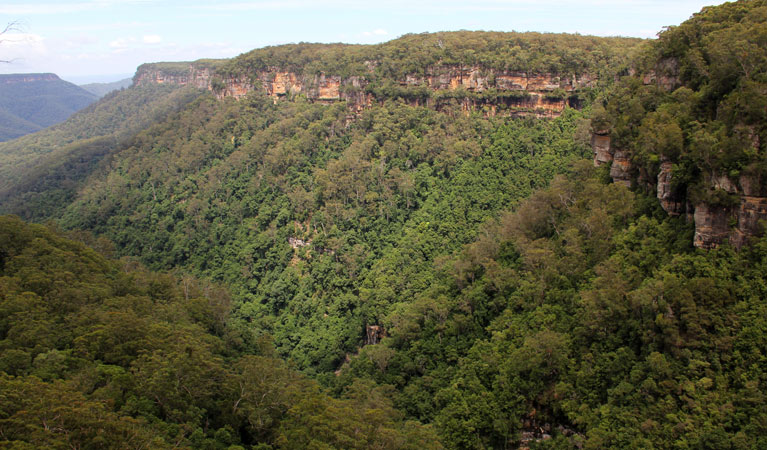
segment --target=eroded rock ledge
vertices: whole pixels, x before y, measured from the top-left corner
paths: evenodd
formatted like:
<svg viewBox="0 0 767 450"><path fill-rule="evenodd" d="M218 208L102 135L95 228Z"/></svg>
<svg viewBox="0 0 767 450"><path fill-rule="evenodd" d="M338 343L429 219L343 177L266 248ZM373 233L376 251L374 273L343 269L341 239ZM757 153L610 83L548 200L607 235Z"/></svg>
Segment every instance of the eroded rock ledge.
<svg viewBox="0 0 767 450"><path fill-rule="evenodd" d="M438 108L449 99L458 99L465 110L484 109L488 114L533 115L540 117L556 117L568 106L578 108L580 103L576 95L578 91L592 87L596 78L590 75L532 74L521 72L486 70L478 66L437 66L428 71L426 75L408 75L394 86L403 89L398 96L407 100L410 104ZM272 68L245 76L237 77L217 74L214 68L189 63L185 68L170 71L164 70L161 64L143 64L134 77L134 85L142 85L147 83L189 85L214 92L218 98L234 97L238 99L255 90L259 90L276 100L301 94L310 101L329 103L345 100L353 111L360 111L386 96L376 90L371 81L374 77L374 63L370 64L370 76L355 76L343 77L324 73L309 75Z"/></svg>
<svg viewBox="0 0 767 450"><path fill-rule="evenodd" d="M742 247L751 237L761 236L764 231L762 221L767 221L767 181L754 176L742 175L735 179L723 174L710 174L705 177L705 185L713 192L718 192L734 201L727 204L712 204L701 202L693 203L688 199L685 191L674 185L673 180L674 165L672 161L665 160L661 162L657 176L653 178L635 168L631 163L628 152L622 149L613 148L607 131L598 131L592 135L592 145L595 167L611 163L610 175L614 182L630 186L634 184L641 185L655 192L661 206L669 215L676 216L684 215L695 223L694 245L699 248L712 249L727 241L737 248Z"/></svg>

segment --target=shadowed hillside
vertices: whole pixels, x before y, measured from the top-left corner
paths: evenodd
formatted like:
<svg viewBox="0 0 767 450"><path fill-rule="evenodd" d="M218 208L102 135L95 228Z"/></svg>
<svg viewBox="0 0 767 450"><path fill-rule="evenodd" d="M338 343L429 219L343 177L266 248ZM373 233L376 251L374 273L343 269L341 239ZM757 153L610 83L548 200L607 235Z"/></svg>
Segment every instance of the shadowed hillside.
<svg viewBox="0 0 767 450"><path fill-rule="evenodd" d="M10 75L0 75L0 141L5 141L37 131L65 120L73 113L87 106L96 100L97 96L71 83L61 80L54 74L12 74Z"/></svg>

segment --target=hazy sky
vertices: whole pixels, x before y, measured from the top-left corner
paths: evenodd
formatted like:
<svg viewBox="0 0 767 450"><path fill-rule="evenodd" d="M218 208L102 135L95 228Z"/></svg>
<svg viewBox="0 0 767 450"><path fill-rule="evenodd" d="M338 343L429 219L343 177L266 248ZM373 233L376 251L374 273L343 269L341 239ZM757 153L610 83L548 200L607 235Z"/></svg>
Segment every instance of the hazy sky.
<svg viewBox="0 0 767 450"><path fill-rule="evenodd" d="M467 29L472 30L572 32L584 34L652 37L665 26L679 24L704 6L724 3L717 0L449 0L319 0L212 1L192 0L82 0L62 1L7 0L0 2L0 19L7 23L17 22L19 30L6 33L0 43L0 60L11 60L11 64L0 64L0 73L52 72L72 82L111 81L130 76L141 63L231 57L254 48L292 42L327 42L376 43L392 39L406 33Z"/></svg>

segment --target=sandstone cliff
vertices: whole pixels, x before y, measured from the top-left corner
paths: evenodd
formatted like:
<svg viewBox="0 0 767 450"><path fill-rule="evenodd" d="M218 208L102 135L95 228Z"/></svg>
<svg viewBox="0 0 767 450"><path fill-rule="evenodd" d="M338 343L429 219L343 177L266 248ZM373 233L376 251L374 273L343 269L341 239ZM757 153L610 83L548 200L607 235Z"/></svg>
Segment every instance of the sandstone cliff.
<svg viewBox="0 0 767 450"><path fill-rule="evenodd" d="M323 73L307 74L285 71L275 67L240 77L216 74L215 68L186 62L184 67L174 66L170 71L161 64L143 64L134 77L134 85L141 85L147 83L189 85L214 92L218 98L233 97L238 99L255 90L260 91L276 100L301 95L310 101L328 103L345 100L353 111L358 111L389 96L404 98L411 104L438 108L452 100L458 100L465 110L484 109L487 114L534 115L541 117L557 117L567 106L580 107L576 92L593 86L595 79L593 75L536 74L520 72L485 70L478 66L440 66L429 69L425 75L407 75L392 86L377 81L373 70L375 63L370 64L370 73L366 76L341 76Z"/></svg>
<svg viewBox="0 0 767 450"><path fill-rule="evenodd" d="M730 203L692 202L683 186L677 186L673 181L674 162L667 160L661 162L657 176L651 179L632 164L629 151L612 147L610 137L606 131L599 131L592 135L592 143L595 167L611 163L610 175L614 182L630 186L634 184L643 186L655 193L661 206L669 215L676 216L684 215L695 224L694 246L701 248L712 249L727 241L738 248L746 244L749 238L763 234L763 221L767 221L767 182L754 175L740 175L737 179L721 174L710 174L706 176L704 184L710 192L729 199Z"/></svg>

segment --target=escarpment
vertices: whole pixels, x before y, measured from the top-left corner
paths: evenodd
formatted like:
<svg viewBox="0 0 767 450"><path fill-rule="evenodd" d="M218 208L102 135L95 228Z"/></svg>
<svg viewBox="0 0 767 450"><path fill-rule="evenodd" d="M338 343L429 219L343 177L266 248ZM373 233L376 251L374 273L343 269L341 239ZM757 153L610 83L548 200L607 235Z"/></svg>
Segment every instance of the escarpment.
<svg viewBox="0 0 767 450"><path fill-rule="evenodd" d="M218 74L212 67L200 67L194 63L187 63L184 70L169 71L160 65L147 64L140 66L134 78L134 85L155 84L174 84L210 90L220 99L228 97L239 99L253 91L261 92L275 100L302 96L312 102L330 103L345 100L352 111L359 111L375 102L391 98L401 98L413 105L438 108L455 99L464 110L484 110L487 114L532 115L539 117L556 117L567 107L579 108L582 104L578 94L594 87L597 76L590 74L531 73L485 69L480 66L437 66L429 68L424 75L411 74L395 82L379 80L372 71L366 76L343 76L323 73L305 74L273 67L244 76Z"/></svg>
<svg viewBox="0 0 767 450"><path fill-rule="evenodd" d="M31 73L27 74L14 74L0 75L0 84L7 84L28 83L35 82L56 81L60 81L60 79L56 74L50 73Z"/></svg>
<svg viewBox="0 0 767 450"><path fill-rule="evenodd" d="M187 62L143 64L134 77L135 86L153 83L187 85L211 91L219 98L241 98L252 91L272 97L275 101L301 98L313 103L330 103L344 101L353 113L394 98L413 106L424 106L438 110L457 107L466 111L478 111L486 115L556 117L567 107L579 108L591 98L594 89L609 82L627 63L633 50L644 41L640 39L612 37L608 38L572 34L460 31L408 34L384 43L372 45L297 43L255 49L230 60L202 60Z"/></svg>
<svg viewBox="0 0 767 450"><path fill-rule="evenodd" d="M596 165L611 164L610 175L614 180L655 194L663 209L670 215L684 216L695 224L694 246L701 248L714 248L728 241L738 249L752 238L763 234L767 213L767 83L763 75L767 70L762 43L767 37L767 18L763 1L729 3L721 8L706 8L679 26L670 28L659 34L659 39L644 46L640 55L594 106L592 118L594 161ZM722 22L725 15L733 20Z"/></svg>
<svg viewBox="0 0 767 450"><path fill-rule="evenodd" d="M757 173L745 174L734 177L724 174L710 173L704 176L694 188L675 178L675 174L680 170L673 160L665 159L660 162L654 176L649 176L647 171L639 164L631 162L632 151L612 147L610 135L604 130L592 134L592 145L595 166L610 164L610 176L614 182L646 189L655 194L663 210L671 216L684 216L695 224L694 246L710 250L728 241L738 249L747 243L749 239L764 234L767 218L767 181Z"/></svg>

